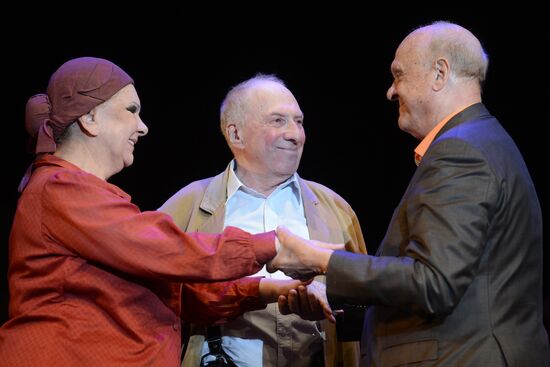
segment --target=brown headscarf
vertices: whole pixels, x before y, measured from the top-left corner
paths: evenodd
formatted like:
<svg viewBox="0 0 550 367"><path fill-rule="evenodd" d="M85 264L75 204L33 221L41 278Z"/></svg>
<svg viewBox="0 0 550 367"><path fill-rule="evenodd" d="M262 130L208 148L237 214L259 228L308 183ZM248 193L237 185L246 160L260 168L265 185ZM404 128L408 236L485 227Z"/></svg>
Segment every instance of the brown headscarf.
<svg viewBox="0 0 550 367"><path fill-rule="evenodd" d="M82 57L65 62L50 78L46 94L39 94L32 97L27 101L25 122L27 131L32 137L36 137L35 154L55 152L56 148L55 139L60 136L65 129L80 117L88 113L96 106L106 101L126 85L133 83L132 78L118 66L108 60L90 57Z"/></svg>
<svg viewBox="0 0 550 367"><path fill-rule="evenodd" d="M31 143L35 154L56 152L56 139L62 134L65 129L80 117L90 112L93 108L107 100L125 86L133 83L132 78L118 66L108 60L91 57L84 57L71 60L65 63L51 76L47 89L47 94L37 94L29 99L26 106L25 122L26 130L32 136ZM28 170L20 185L20 191L24 188L30 177L30 170Z"/></svg>

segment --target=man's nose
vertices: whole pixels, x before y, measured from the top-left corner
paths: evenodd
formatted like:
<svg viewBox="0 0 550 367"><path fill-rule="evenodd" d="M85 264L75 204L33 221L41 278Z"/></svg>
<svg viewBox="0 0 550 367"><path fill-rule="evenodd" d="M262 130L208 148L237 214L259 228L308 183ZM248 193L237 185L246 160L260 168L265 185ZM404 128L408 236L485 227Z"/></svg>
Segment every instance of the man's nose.
<svg viewBox="0 0 550 367"><path fill-rule="evenodd" d="M386 94L386 96L389 101L394 101L398 99L397 94L395 88L394 83L392 83L388 90Z"/></svg>

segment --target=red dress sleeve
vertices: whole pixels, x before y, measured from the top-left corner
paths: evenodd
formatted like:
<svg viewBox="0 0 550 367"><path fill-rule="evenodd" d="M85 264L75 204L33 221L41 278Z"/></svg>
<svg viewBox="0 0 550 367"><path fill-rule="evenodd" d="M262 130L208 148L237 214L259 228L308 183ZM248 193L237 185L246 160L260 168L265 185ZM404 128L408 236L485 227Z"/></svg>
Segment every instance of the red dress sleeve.
<svg viewBox="0 0 550 367"><path fill-rule="evenodd" d="M195 324L208 325L223 323L239 316L243 313L249 311L264 309L267 305L261 301L259 291L259 284L262 277L246 277L235 281L231 281L210 283L184 283L182 295L182 319Z"/></svg>
<svg viewBox="0 0 550 367"><path fill-rule="evenodd" d="M263 264L275 255L274 232L253 235L234 227L229 227L220 235L200 233L185 233L176 226L168 215L155 211L141 212L138 207L130 202L129 196L116 187L92 175L79 171L64 170L50 176L44 186L42 195L43 235L52 252L67 255L73 254L133 275L154 279L162 279L175 282L200 281L218 281L237 278L255 273L260 270Z"/></svg>

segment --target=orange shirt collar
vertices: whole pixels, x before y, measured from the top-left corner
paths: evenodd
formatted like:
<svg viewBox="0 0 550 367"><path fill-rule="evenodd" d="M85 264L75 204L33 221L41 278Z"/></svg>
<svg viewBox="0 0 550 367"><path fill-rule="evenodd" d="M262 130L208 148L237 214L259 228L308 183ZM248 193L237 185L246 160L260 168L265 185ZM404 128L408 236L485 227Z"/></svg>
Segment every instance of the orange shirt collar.
<svg viewBox="0 0 550 367"><path fill-rule="evenodd" d="M417 146L414 151L414 156L416 165L418 166L429 147L435 138L437 134L450 119L463 110L469 107L474 104L463 107L455 111L448 115L435 126L425 137Z"/></svg>

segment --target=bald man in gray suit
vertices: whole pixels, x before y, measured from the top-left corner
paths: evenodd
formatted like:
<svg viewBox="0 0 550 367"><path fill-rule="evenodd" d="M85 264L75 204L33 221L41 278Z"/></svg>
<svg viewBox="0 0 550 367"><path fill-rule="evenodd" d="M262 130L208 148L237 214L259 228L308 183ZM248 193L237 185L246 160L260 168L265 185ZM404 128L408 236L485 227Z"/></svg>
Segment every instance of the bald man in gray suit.
<svg viewBox="0 0 550 367"><path fill-rule="evenodd" d="M411 32L398 47L391 68L394 80L387 93L388 100L399 101L399 127L421 141L414 154L418 167L401 201L395 211L386 235L375 256L353 254L304 246L308 242L283 229L278 231L279 241L296 245L294 254L281 253L273 260L272 267L288 271L304 265L326 273L326 293L333 310L340 304L369 305L363 333L362 350L363 364L367 366L503 366L524 367L550 365L548 337L543 325L542 296L542 217L536 191L522 156L512 139L481 102L481 86L486 74L488 59L477 38L469 31L453 23L437 22ZM303 313L289 300L289 307Z"/></svg>

